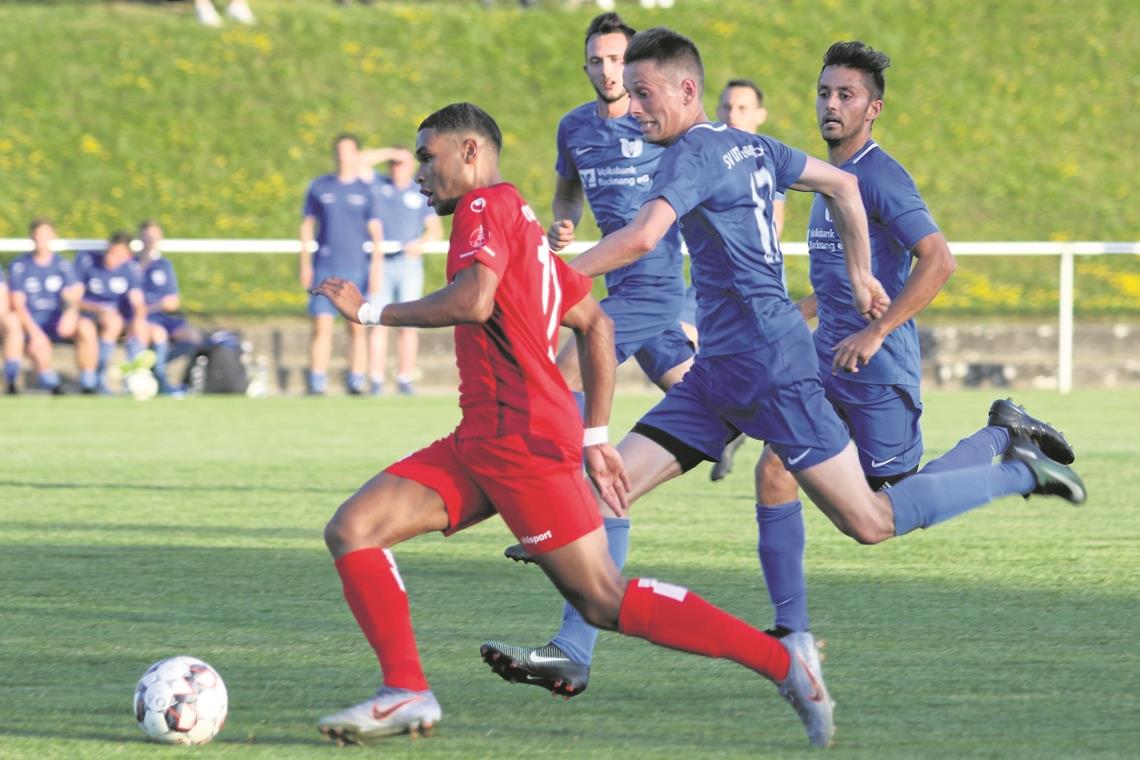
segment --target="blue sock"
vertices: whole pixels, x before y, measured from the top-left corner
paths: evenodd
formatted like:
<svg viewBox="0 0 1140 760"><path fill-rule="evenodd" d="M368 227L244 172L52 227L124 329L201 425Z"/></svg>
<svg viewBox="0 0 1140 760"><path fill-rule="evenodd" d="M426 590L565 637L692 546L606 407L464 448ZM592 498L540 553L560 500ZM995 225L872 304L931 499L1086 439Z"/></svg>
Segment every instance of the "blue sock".
<svg viewBox="0 0 1140 760"><path fill-rule="evenodd" d="M988 426L961 440L951 449L941 456L929 462L920 471L927 474L992 464L994 458L1004 453L1009 445L1010 437L1008 428L997 426Z"/></svg>
<svg viewBox="0 0 1140 760"><path fill-rule="evenodd" d="M96 371L92 370L82 370L80 374L80 384L83 389L92 389L96 387L98 380Z"/></svg>
<svg viewBox="0 0 1140 760"><path fill-rule="evenodd" d="M572 394L575 400L579 413L580 418L584 420L585 412L585 393L582 391L572 391Z"/></svg>
<svg viewBox="0 0 1140 760"><path fill-rule="evenodd" d="M158 383L160 393L169 393L171 389L168 380L166 369L169 351L169 342L155 343L153 349L155 356L155 362L152 371Z"/></svg>
<svg viewBox="0 0 1140 760"><path fill-rule="evenodd" d="M313 393L325 393L327 386L327 374L325 373L310 372L309 377L309 390Z"/></svg>
<svg viewBox="0 0 1140 760"><path fill-rule="evenodd" d="M106 370L108 364L116 348L116 343L113 341L106 341L100 340L98 350L97 373L101 376Z"/></svg>
<svg viewBox="0 0 1140 760"><path fill-rule="evenodd" d="M138 339L134 337L128 337L125 343L125 347L128 361L132 361L141 353L144 347L143 343Z"/></svg>
<svg viewBox="0 0 1140 760"><path fill-rule="evenodd" d="M802 514L802 501L797 500L774 506L755 505L759 532L758 552L769 596L775 612L775 625L794 631L807 631L809 626L806 579L804 567L805 529Z"/></svg>
<svg viewBox="0 0 1140 760"><path fill-rule="evenodd" d="M364 373L349 373L347 380L347 386L350 391L356 393L363 391L364 383Z"/></svg>
<svg viewBox="0 0 1140 760"><path fill-rule="evenodd" d="M21 362L17 359L5 360L4 367L4 371L5 381L10 384L15 383L19 375L21 367Z"/></svg>
<svg viewBox="0 0 1140 760"><path fill-rule="evenodd" d="M921 473L905 479L885 492L890 500L894 514L895 536L902 535L920 527L926 528L1006 495L1028 493L1036 486L1036 479L1031 469L1024 463L1016 461L997 465L985 465L931 474Z"/></svg>
<svg viewBox="0 0 1140 760"><path fill-rule="evenodd" d="M56 388L60 383L59 375L53 370L47 370L40 373L37 378L38 386L43 389L48 390Z"/></svg>
<svg viewBox="0 0 1140 760"><path fill-rule="evenodd" d="M572 605L565 603L562 624L557 634L552 638L552 642L562 649L572 661L588 665L592 662L592 656L598 633L597 629L587 623ZM607 517L604 521L610 556L619 569L623 567L628 553L630 520L626 518Z"/></svg>

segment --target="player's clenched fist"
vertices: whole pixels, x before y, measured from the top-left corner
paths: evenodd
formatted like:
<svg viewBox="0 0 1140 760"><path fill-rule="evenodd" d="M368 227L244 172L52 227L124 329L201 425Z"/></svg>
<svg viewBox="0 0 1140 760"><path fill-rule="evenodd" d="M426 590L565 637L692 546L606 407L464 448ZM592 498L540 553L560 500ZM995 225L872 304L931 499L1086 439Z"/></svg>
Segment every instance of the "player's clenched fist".
<svg viewBox="0 0 1140 760"><path fill-rule="evenodd" d="M337 277L328 277L309 292L315 295L323 295L328 298L339 312L348 320L359 323L359 311L365 300L358 287L354 282Z"/></svg>
<svg viewBox="0 0 1140 760"><path fill-rule="evenodd" d="M556 252L561 250L574 241L574 223L568 219L561 219L554 222L550 227L547 233L548 243L551 250Z"/></svg>

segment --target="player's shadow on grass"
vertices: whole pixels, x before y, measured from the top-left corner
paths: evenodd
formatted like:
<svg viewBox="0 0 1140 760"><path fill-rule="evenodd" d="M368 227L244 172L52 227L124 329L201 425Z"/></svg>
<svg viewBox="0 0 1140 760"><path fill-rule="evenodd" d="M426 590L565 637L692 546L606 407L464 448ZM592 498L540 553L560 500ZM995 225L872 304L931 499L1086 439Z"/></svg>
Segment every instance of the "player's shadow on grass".
<svg viewBox="0 0 1140 760"><path fill-rule="evenodd" d="M213 482L205 484L184 483L167 484L117 482L57 482L0 480L0 488L29 488L41 490L118 490L160 492L270 492L293 493L319 493L347 495L350 491L344 486L297 486L230 484Z"/></svg>

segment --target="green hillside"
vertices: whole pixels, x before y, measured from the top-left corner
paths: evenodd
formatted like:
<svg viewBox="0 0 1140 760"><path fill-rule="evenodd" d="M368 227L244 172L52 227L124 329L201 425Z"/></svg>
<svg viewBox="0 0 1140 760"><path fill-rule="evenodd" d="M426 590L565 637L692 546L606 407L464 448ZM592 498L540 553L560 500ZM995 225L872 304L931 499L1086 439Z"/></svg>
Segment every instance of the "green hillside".
<svg viewBox="0 0 1140 760"><path fill-rule="evenodd" d="M504 172L540 210L548 209L553 183L553 131L560 115L592 94L581 70L582 34L596 6L570 11L551 0L526 13L507 0L486 11L474 0L342 6L329 1L253 0L259 25L211 30L194 23L189 3L6 2L0 11L0 237L20 236L32 216L50 215L64 236L99 236L147 216L159 216L174 237L293 237L307 180L330 169L329 139L340 130L358 131L369 144L412 143L417 122L447 101L473 100L495 115L505 132ZM630 0L617 6L638 29L663 23L687 33L701 46L706 62L710 112L720 83L733 76L754 76L766 90L771 134L822 156L812 108L820 54L836 38L861 38L892 54L886 108L875 135L912 173L951 240L1140 240L1140 213L1128 197L1140 167L1135 119L1140 72L1133 46L1140 14L1125 0L1041 2L1022 0L993 4L900 0L811 1L679 0L673 10L643 10ZM271 313L300 305L290 257L217 257L179 258L188 300L195 309ZM942 308L962 311L1051 310L1055 301L1055 260L986 261L968 260ZM1082 260L1078 273L1086 313L1140 311L1140 268L1131 256ZM803 228L809 203L796 197L789 205L789 236ZM582 237L598 234L586 224Z"/></svg>

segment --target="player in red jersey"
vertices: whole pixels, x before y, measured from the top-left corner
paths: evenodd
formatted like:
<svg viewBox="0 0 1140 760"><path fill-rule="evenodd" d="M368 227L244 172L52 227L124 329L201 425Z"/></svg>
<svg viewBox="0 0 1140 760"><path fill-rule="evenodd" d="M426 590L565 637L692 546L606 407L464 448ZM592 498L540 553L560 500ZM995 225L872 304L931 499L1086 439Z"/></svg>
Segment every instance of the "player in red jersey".
<svg viewBox="0 0 1140 760"><path fill-rule="evenodd" d="M592 625L694 653L731 659L775 681L809 728L814 743L831 739L831 703L822 681L778 641L680 587L645 578L626 580L610 559L596 501L580 471L582 458L601 498L615 508L624 506L629 486L620 457L606 439L615 369L612 323L589 293L591 282L550 253L542 225L514 187L501 181L498 165L502 136L492 117L474 105L459 102L432 114L420 124L416 142L421 190L440 215L454 214L447 267L448 286L419 300L373 308L352 282L330 277L313 290L328 297L345 317L366 324L431 327L454 325L462 419L453 433L392 465L367 482L337 510L324 531L349 607L380 661L384 684L371 699L320 720L320 731L339 743L368 743L391 734L427 731L441 719L441 710L423 674L411 622L407 596L390 547L427 531L455 532L498 512L561 592ZM571 395L554 362L559 325L575 331L586 397L585 431Z"/></svg>

